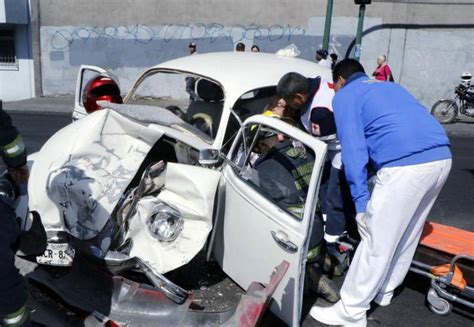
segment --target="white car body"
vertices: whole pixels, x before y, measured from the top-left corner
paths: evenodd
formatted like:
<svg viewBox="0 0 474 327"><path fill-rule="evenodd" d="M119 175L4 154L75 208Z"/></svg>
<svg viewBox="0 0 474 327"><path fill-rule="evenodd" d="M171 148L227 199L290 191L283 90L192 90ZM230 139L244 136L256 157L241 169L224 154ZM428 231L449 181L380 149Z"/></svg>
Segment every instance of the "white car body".
<svg viewBox="0 0 474 327"><path fill-rule="evenodd" d="M231 166L225 164L217 169L198 165L196 156L201 150L222 148L229 119L235 103L242 95L261 88L275 86L284 74L293 71L312 77L320 76L331 81L330 71L314 63L299 59L260 53L211 53L184 57L149 68L137 80L124 101L125 105L103 104L106 109L87 115L82 104L83 71L87 69L106 74L105 69L89 66L81 67L77 83L74 117L77 121L59 131L47 142L36 156L29 183L29 210L39 215L50 240L62 233L67 233L76 239L91 242L99 238L98 250L106 252L110 245L110 238L102 237L117 204L149 152L157 142L165 138L173 140L178 162L168 164L164 176L164 190L156 196L148 196L141 199L127 229L126 238L134 240L129 255L138 257L149 264L156 273L162 274L186 264L209 242L208 255L212 254L225 272L245 290L255 280L266 281L275 266L285 259L291 266L274 294L270 309L289 325L298 326L301 318L304 273L322 168L326 155L326 145L300 130L279 120L259 115L248 118L244 123L244 127L258 124L270 127L300 141L313 151L316 157L302 219L296 219L266 198L238 176ZM218 131L214 140L204 137L178 120L166 115L164 109L156 109L162 116L141 120L139 114L154 109L149 107L127 105L128 100L140 83L149 73L153 71L191 73L217 83L224 91L225 97ZM158 199L179 208L184 220L184 229L175 241L167 243L154 240L146 230L146 215ZM233 141L228 157L236 151L238 136ZM290 251L284 245L289 244L294 248Z"/></svg>

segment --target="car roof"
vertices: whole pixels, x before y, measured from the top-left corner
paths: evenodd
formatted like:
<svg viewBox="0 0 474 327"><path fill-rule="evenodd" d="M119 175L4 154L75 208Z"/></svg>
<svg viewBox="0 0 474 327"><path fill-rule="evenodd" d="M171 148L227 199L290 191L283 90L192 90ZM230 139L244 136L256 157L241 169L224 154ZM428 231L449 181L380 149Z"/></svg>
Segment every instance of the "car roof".
<svg viewBox="0 0 474 327"><path fill-rule="evenodd" d="M330 70L310 61L292 57L288 57L267 53L239 52L215 52L217 53L196 54L165 62L150 69L162 68L190 72L205 76L217 81L222 84L226 93L230 91L237 96L254 89L263 87L276 85L281 77L285 74L292 71L297 72L305 76L310 77L321 76L330 81L332 80Z"/></svg>

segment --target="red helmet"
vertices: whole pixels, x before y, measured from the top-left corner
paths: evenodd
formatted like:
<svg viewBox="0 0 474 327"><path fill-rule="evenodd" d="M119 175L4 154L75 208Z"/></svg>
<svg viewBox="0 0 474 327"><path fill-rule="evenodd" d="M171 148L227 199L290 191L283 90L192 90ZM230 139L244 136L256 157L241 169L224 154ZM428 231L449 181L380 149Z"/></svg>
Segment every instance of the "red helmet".
<svg viewBox="0 0 474 327"><path fill-rule="evenodd" d="M108 101L114 103L122 103L122 98L120 94L120 90L117 82L113 79L107 76L99 75L88 82L84 88L84 90L82 98L83 104L87 113L91 113L97 110L102 109L97 103L97 101Z"/></svg>

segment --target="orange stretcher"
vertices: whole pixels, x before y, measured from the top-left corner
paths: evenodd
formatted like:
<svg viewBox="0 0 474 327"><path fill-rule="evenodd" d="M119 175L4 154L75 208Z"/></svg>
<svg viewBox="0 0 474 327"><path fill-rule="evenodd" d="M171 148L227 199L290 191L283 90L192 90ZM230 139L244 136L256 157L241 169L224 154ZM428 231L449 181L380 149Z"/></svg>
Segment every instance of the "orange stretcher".
<svg viewBox="0 0 474 327"><path fill-rule="evenodd" d="M437 314L446 315L452 310L452 301L474 309L474 233L456 228L426 221L420 241L420 245L411 266L410 270L418 274L431 278L431 286L427 295L427 300L432 311Z"/></svg>

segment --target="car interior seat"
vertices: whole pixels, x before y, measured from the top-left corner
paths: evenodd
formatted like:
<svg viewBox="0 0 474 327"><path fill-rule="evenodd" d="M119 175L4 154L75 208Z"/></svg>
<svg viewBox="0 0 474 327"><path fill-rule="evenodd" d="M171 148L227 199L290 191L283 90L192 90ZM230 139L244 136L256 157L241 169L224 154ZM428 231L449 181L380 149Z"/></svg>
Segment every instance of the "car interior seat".
<svg viewBox="0 0 474 327"><path fill-rule="evenodd" d="M196 101L191 102L186 113L187 118L190 123L213 138L215 137L218 129L222 112L224 100L224 94L222 88L217 84L208 80L203 79L199 79L196 84L196 92L200 99Z"/></svg>

